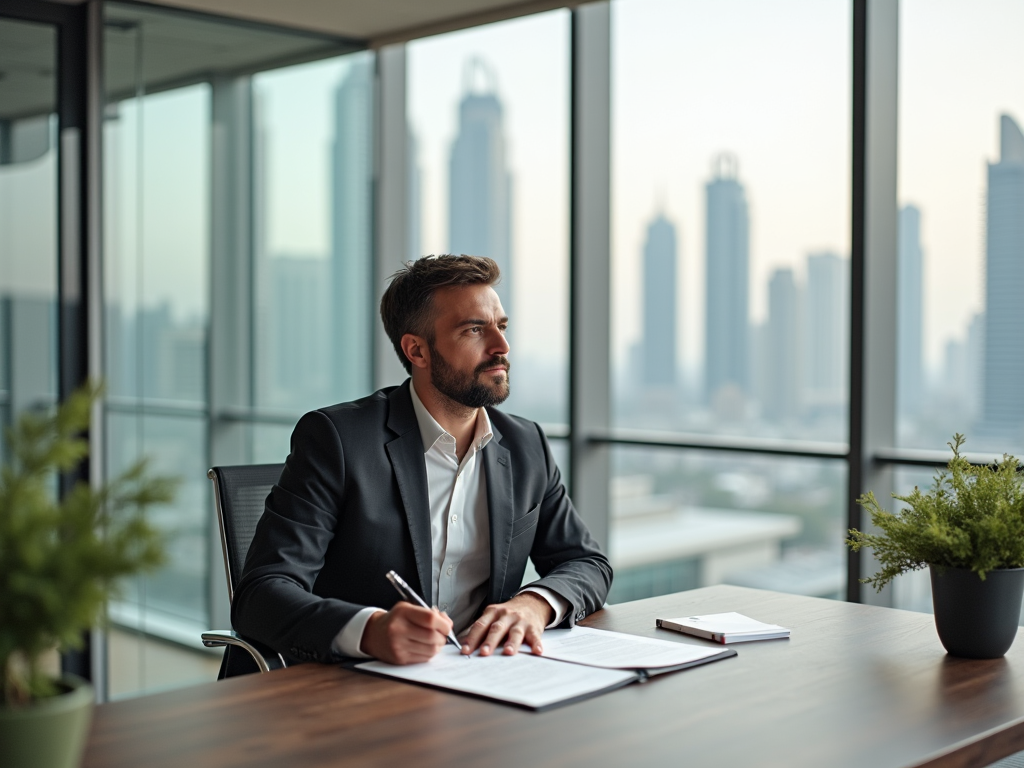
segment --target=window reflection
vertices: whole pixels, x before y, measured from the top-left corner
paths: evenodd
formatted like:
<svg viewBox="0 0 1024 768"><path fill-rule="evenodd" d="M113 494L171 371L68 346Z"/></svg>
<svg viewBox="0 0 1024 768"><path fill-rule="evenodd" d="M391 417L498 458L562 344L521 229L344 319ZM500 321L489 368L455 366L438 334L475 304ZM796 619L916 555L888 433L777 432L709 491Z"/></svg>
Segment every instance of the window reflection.
<svg viewBox="0 0 1024 768"><path fill-rule="evenodd" d="M56 30L48 25L0 19L0 121L0 428L7 428L21 411L50 407L56 396L57 315L58 169L56 102ZM7 451L0 444L0 458Z"/></svg>
<svg viewBox="0 0 1024 768"><path fill-rule="evenodd" d="M372 306L371 260L372 142L372 56L364 53L257 74L253 83L256 95L257 234L256 406L299 412L366 395L371 388Z"/></svg>

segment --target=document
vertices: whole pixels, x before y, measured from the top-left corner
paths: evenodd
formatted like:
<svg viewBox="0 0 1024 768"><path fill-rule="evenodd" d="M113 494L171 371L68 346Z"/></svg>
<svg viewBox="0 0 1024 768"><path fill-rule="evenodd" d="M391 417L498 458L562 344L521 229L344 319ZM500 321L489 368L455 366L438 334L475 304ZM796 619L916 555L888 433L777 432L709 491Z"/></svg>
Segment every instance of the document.
<svg viewBox="0 0 1024 768"><path fill-rule="evenodd" d="M573 663L613 669L631 669L645 672L647 676L680 669L706 662L735 655L735 652L621 633L578 626L570 629L548 630L543 635L545 657Z"/></svg>
<svg viewBox="0 0 1024 768"><path fill-rule="evenodd" d="M524 652L511 656L496 654L485 657L475 655L467 659L454 646L446 645L430 662L396 667L377 660L358 664L355 669L408 681L462 692L514 704L538 711L584 699L634 682L638 677L633 671L613 670L563 663Z"/></svg>
<svg viewBox="0 0 1024 768"><path fill-rule="evenodd" d="M735 656L736 650L703 647L583 627L548 631L543 634L544 656L534 656L525 645L517 655L509 656L499 653L486 657L475 654L467 659L453 646L445 646L430 662L404 666L395 666L376 661L355 664L357 670L479 696L536 710L542 710L588 698L652 676Z"/></svg>

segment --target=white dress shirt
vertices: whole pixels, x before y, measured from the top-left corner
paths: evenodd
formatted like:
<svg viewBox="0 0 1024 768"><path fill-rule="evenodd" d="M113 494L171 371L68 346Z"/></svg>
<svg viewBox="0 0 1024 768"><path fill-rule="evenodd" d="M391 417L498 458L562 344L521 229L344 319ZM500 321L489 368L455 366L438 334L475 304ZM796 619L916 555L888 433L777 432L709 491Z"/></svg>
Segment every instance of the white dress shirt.
<svg viewBox="0 0 1024 768"><path fill-rule="evenodd" d="M490 530L486 480L481 453L493 437L490 419L484 407L479 409L471 445L460 462L457 455L455 438L443 429L424 406L410 381L410 393L423 444L430 515L432 562L430 603L450 615L456 635L469 627L487 594L490 571ZM341 629L332 644L335 651L346 656L367 657L359 648L368 618L381 608L367 607L360 611ZM570 608L568 601L550 590L540 587L527 587L521 591L534 592L546 600L553 609L554 619L548 626L555 626L563 620Z"/></svg>

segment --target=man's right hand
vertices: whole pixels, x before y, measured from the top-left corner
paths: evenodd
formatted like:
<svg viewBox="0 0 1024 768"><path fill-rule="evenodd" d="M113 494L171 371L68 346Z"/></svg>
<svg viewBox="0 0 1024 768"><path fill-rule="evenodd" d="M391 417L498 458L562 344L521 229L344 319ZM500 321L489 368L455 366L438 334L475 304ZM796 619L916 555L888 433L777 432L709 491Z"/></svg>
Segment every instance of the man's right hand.
<svg viewBox="0 0 1024 768"><path fill-rule="evenodd" d="M380 611L371 616L365 626L360 646L363 652L381 661L398 665L426 662L438 653L445 644L447 635L452 629L452 621L444 614L402 601L386 612Z"/></svg>

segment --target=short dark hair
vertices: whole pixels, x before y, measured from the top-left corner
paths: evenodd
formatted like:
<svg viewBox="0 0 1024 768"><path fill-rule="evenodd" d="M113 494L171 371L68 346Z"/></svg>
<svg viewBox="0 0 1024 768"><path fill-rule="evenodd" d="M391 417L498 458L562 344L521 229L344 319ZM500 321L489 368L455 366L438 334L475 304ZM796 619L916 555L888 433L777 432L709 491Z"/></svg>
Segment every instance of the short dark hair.
<svg viewBox="0 0 1024 768"><path fill-rule="evenodd" d="M425 337L431 344L434 340L433 322L436 316L432 302L434 293L441 288L470 285L495 285L500 279L500 269L492 258L464 255L443 254L426 256L406 263L404 268L393 274L381 300L380 313L386 331L407 373L411 373L411 363L402 351L401 340L406 333Z"/></svg>

